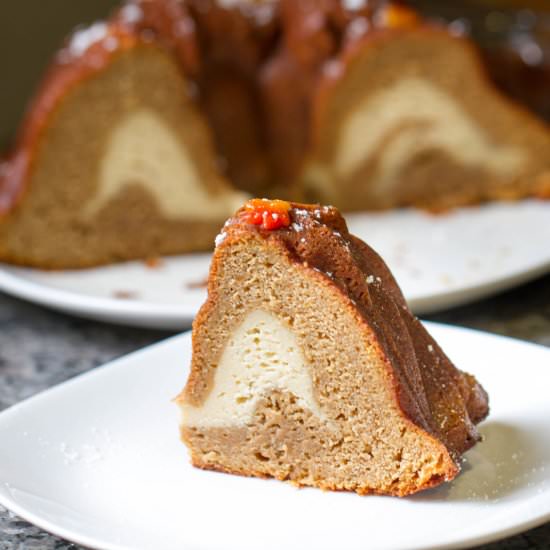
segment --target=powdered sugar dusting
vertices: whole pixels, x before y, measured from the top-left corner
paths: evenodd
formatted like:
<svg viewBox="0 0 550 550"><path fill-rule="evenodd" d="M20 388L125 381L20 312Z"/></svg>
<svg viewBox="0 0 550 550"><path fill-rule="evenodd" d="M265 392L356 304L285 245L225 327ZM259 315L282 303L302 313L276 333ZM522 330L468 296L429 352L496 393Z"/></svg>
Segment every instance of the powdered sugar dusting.
<svg viewBox="0 0 550 550"><path fill-rule="evenodd" d="M326 77L336 79L340 77L343 73L343 68L342 63L336 60L331 60L324 64L323 69L323 73Z"/></svg>
<svg viewBox="0 0 550 550"><path fill-rule="evenodd" d="M108 36L104 41L103 44L104 48L109 51L114 51L118 48L119 42L116 37L112 36Z"/></svg>
<svg viewBox="0 0 550 550"><path fill-rule="evenodd" d="M252 14L257 24L262 26L268 24L272 21L274 14L275 8L274 4L262 4L262 5L255 7Z"/></svg>
<svg viewBox="0 0 550 550"><path fill-rule="evenodd" d="M342 4L343 4L344 8L351 11L357 11L366 7L367 3L367 0L343 0Z"/></svg>
<svg viewBox="0 0 550 550"><path fill-rule="evenodd" d="M464 36L468 34L470 30L470 24L467 19L462 18L454 20L448 24L448 29L450 33L455 36Z"/></svg>
<svg viewBox="0 0 550 550"><path fill-rule="evenodd" d="M217 0L217 4L221 7L225 9L231 9L240 6L238 5L242 3L242 0Z"/></svg>
<svg viewBox="0 0 550 550"><path fill-rule="evenodd" d="M347 32L348 37L352 39L356 39L361 37L365 35L368 31L370 26L369 21L364 17L357 17L350 23L348 27Z"/></svg>
<svg viewBox="0 0 550 550"><path fill-rule="evenodd" d="M217 235L215 239L215 246L217 247L221 245L225 239L227 235L228 234L224 231L223 231Z"/></svg>
<svg viewBox="0 0 550 550"><path fill-rule="evenodd" d="M98 22L87 28L76 31L73 36L68 46L69 53L74 56L80 56L92 45L106 38L107 34L107 25L102 22Z"/></svg>
<svg viewBox="0 0 550 550"><path fill-rule="evenodd" d="M64 442L59 444L59 449L63 456L65 465L69 465L81 462L87 465L91 465L103 459L103 455L97 446L89 444L81 445L78 449L71 446Z"/></svg>
<svg viewBox="0 0 550 550"><path fill-rule="evenodd" d="M141 9L137 4L133 3L129 3L120 10L120 14L123 21L130 24L133 24L141 20L143 13Z"/></svg>
<svg viewBox="0 0 550 550"><path fill-rule="evenodd" d="M174 25L174 34L178 37L183 37L187 36L192 35L195 29L195 24L191 18L186 17L186 18L177 21Z"/></svg>

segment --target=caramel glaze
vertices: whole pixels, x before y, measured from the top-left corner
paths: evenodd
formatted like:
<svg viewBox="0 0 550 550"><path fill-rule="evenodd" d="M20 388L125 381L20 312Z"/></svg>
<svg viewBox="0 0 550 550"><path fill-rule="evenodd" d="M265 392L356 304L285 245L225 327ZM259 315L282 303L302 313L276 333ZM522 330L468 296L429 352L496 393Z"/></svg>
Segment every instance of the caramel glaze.
<svg viewBox="0 0 550 550"><path fill-rule="evenodd" d="M269 242L283 246L293 260L308 269L314 269L329 279L355 306L374 335L375 342L388 360L388 372L402 411L412 422L444 443L458 465L460 455L481 439L474 425L488 415L488 398L486 393L473 377L456 369L434 340L411 312L393 276L383 261L370 247L349 233L344 219L336 208L293 203L289 212L290 226L269 231L260 226L246 223L246 211L242 208L224 227L225 238L220 240L222 246L244 232L254 232Z"/></svg>
<svg viewBox="0 0 550 550"><path fill-rule="evenodd" d="M261 2L245 1L230 3L213 0L184 0L195 22L202 64L196 81L199 92L199 103L210 124L225 175L239 187L254 194L264 194L271 183L264 132L264 115L257 83L258 72L272 52L278 39L279 22L278 3L274 0L265 0ZM239 139L235 139L235 129L239 128Z"/></svg>
<svg viewBox="0 0 550 550"><path fill-rule="evenodd" d="M261 2L242 0L234 5L224 5L216 0L181 0L187 7L189 13L195 22L197 38L201 56L205 64L228 64L235 70L254 79L258 66L262 63L272 50L277 31L278 11L278 3L273 0L265 0Z"/></svg>
<svg viewBox="0 0 550 550"><path fill-rule="evenodd" d="M115 56L140 44L156 44L174 51L178 56L183 68L191 73L198 70L198 58L194 40L194 24L178 0L140 0L126 5L115 13L109 22L95 24L85 29L78 30L68 38L46 73L41 85L25 116L11 153L0 167L0 217L12 211L24 194L32 167L32 162L41 137L57 104L70 89L104 69Z"/></svg>

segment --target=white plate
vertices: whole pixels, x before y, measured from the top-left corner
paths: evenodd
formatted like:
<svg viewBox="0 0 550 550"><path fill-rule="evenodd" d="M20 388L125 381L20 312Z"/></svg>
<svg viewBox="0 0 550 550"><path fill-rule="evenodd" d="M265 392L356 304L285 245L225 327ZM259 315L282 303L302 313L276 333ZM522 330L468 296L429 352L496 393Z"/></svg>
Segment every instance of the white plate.
<svg viewBox="0 0 550 550"><path fill-rule="evenodd" d="M198 470L190 466L184 446L178 441L177 410L171 399L184 385L190 356L190 336L183 335L133 354L48 391L0 414L0 503L22 517L51 532L81 544L104 549L207 550L307 549L407 549L460 547L478 544L516 533L550 519L550 399L550 349L466 330L430 324L426 325L456 363L475 374L490 393L491 413L480 429L487 439L468 452L463 472L450 484L404 499L325 492L314 489L298 489L282 482L239 477Z"/></svg>
<svg viewBox="0 0 550 550"><path fill-rule="evenodd" d="M459 210L436 216L413 210L347 215L351 231L375 248L389 264L413 310L418 314L431 312L480 298L524 282L550 270L550 202L527 201L519 203L504 203ZM64 272L49 272L4 266L0 267L0 290L34 302L77 315L111 322L155 328L180 329L188 326L205 298L205 288L198 286L207 276L210 256L206 254L193 254L165 260L157 269L148 268L144 262L134 262L91 270ZM125 295L126 299L117 299L117 295Z"/></svg>

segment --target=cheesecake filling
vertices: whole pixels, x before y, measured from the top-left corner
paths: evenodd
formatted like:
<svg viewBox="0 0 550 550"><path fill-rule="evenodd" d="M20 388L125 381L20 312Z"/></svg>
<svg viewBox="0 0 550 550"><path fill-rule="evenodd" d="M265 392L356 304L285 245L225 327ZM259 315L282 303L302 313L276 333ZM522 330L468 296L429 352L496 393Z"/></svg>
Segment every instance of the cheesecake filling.
<svg viewBox="0 0 550 550"><path fill-rule="evenodd" d="M213 385L206 399L199 408L185 403L181 405L182 415L182 425L190 427L203 427L243 426L251 421L259 400L274 390L288 391L296 397L297 403L317 416L324 417L314 395L311 373L295 335L284 323L271 313L263 310L255 310L247 315L228 340L215 373Z"/></svg>
<svg viewBox="0 0 550 550"><path fill-rule="evenodd" d="M146 189L163 215L170 219L200 220L219 219L229 216L241 205L247 195L237 192L209 193L195 167L195 163L177 136L166 123L159 118L152 110L140 109L127 115L115 126L107 142L99 173L99 189L96 195L86 206L86 215L93 215L98 212L129 185L138 185Z"/></svg>
<svg viewBox="0 0 550 550"><path fill-rule="evenodd" d="M426 150L435 149L443 150L460 163L469 166L479 166L499 176L513 177L529 160L525 151L518 147L494 143L483 128L463 109L457 101L435 85L421 78L411 77L402 79L394 85L372 95L350 115L343 126L335 163L336 172L341 177L348 177L374 157L378 158L377 185L382 191L390 185L413 158Z"/></svg>

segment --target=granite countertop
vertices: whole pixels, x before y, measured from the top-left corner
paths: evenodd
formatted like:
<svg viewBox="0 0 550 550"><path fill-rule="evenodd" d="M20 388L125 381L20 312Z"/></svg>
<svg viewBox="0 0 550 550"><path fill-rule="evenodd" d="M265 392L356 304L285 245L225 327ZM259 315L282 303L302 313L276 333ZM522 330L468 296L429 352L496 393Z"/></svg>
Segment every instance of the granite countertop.
<svg viewBox="0 0 550 550"><path fill-rule="evenodd" d="M168 337L172 333L114 326L73 318L37 307L0 294L0 411L36 393L127 353ZM494 298L439 314L430 316L430 320L465 326L523 339L550 346L550 276ZM0 506L0 550L71 549L78 547L46 533L21 520ZM550 523L504 541L481 547L489 550L550 549Z"/></svg>

